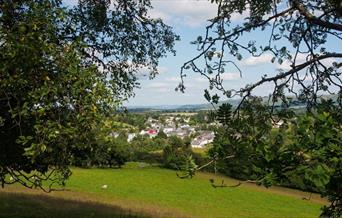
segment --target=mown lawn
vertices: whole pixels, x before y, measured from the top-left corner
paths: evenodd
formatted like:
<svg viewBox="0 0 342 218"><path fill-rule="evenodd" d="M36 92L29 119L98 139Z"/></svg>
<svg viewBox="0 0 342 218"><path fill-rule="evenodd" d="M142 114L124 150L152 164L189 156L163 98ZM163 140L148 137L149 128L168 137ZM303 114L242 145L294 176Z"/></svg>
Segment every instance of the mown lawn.
<svg viewBox="0 0 342 218"><path fill-rule="evenodd" d="M270 217L279 218L291 217L295 218L318 217L322 205L325 201L314 195L313 201L306 201L301 199L308 194L298 191L281 188L277 188L267 189L250 184L244 184L235 188L214 188L210 186L209 179L212 178L223 180L224 178L226 184L234 185L237 181L225 177L215 176L210 174L200 173L192 179L179 179L176 175L174 171L134 164L130 164L122 169L73 169L73 174L67 184L69 191L55 192L48 195L68 200L73 200L74 202L93 201L84 207L91 211L103 206L107 212L103 215L99 214L93 217L108 217L109 206L116 206L119 211L134 211L148 216L163 217L212 217L216 218L223 217L246 217L251 218L255 217L266 218ZM81 209L84 205L75 203L75 211ZM16 188L10 187L9 191L12 192L21 188ZM95 205L95 202L107 204L108 205ZM5 208L0 206L0 215ZM102 185L107 185L108 189L102 189ZM89 218L92 213L96 215L96 212L88 212ZM5 200L0 196L0 203ZM25 205L25 201L21 204Z"/></svg>

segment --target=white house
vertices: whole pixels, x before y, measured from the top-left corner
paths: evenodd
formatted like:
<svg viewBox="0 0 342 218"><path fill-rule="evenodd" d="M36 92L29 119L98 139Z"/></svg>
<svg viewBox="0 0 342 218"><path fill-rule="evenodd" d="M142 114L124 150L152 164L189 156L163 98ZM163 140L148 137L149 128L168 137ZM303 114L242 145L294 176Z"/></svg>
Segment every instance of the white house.
<svg viewBox="0 0 342 218"><path fill-rule="evenodd" d="M167 134L174 131L175 129L175 128L171 126L167 126L163 128L163 132L166 134Z"/></svg>
<svg viewBox="0 0 342 218"><path fill-rule="evenodd" d="M136 133L128 133L127 138L127 142L130 142L136 137Z"/></svg>
<svg viewBox="0 0 342 218"><path fill-rule="evenodd" d="M205 131L191 141L191 146L194 148L203 148L208 144L213 142L215 136L214 132L210 131Z"/></svg>
<svg viewBox="0 0 342 218"><path fill-rule="evenodd" d="M120 133L112 131L110 134L111 137L116 138L120 135L118 134Z"/></svg>
<svg viewBox="0 0 342 218"><path fill-rule="evenodd" d="M277 121L279 122L273 122L273 128L280 128L284 123L284 121L282 120Z"/></svg>

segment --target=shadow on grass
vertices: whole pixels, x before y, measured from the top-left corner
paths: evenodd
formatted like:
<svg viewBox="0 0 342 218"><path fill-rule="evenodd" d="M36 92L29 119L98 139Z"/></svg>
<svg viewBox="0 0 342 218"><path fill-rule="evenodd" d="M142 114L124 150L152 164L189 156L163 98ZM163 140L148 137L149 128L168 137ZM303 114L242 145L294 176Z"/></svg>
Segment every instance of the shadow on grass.
<svg viewBox="0 0 342 218"><path fill-rule="evenodd" d="M20 193L10 193L0 192L0 217L3 218L52 218L62 218L67 217L74 218L85 218L89 217L104 218L114 218L118 217L123 218L138 218L149 217L145 215L140 215L131 211L128 211L118 207L90 202L85 202L63 199L40 195L36 195Z"/></svg>

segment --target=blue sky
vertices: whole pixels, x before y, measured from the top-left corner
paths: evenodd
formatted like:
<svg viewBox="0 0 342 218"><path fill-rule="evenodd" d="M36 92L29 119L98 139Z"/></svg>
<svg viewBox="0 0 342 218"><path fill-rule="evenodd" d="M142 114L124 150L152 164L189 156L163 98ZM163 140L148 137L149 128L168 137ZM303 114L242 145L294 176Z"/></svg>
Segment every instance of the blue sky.
<svg viewBox="0 0 342 218"><path fill-rule="evenodd" d="M207 103L203 96L203 90L208 88L208 81L201 76L190 72L185 79L186 92L184 93L174 91L180 80L180 70L183 63L197 55L196 46L190 44L190 42L195 40L199 36L205 33L206 20L215 16L216 12L216 6L208 1L178 0L151 0L154 8L150 13L151 17L163 18L164 22L173 27L175 32L181 37L181 41L178 41L175 48L177 52L176 56L168 55L168 57L161 59L159 67L161 73L155 78L149 81L148 77L140 79L141 88L135 90L135 97L131 98L125 105L130 106L155 105L173 105ZM236 71L226 73L226 83L229 87L236 88L245 83ZM233 18L238 23L243 17L237 15Z"/></svg>
<svg viewBox="0 0 342 218"><path fill-rule="evenodd" d="M174 91L180 80L180 70L183 63L197 55L196 46L190 44L190 42L195 40L200 35L204 35L207 20L215 16L216 12L216 5L212 4L208 1L180 0L151 0L154 8L150 13L151 17L163 18L164 22L173 27L175 32L181 37L181 41L177 42L175 48L177 52L176 56L169 55L168 57L162 59L159 66L160 74L151 81L148 77L140 79L141 88L135 90L135 97L131 98L125 105L130 106L167 105L197 104L200 103L207 103L203 96L204 89L208 88L208 81L203 77L194 73L189 72L185 80L186 92L184 93ZM244 76L240 78L239 73L235 68L227 69L224 78L226 87L237 89L257 80L266 72L274 71L276 69L268 64L271 58L267 55L258 59L245 57L239 64ZM244 15L237 14L232 16L232 20L236 23L243 21ZM263 95L267 95L269 91L264 89L257 90L255 94ZM255 33L253 39L258 40L262 40L262 33ZM270 86L265 88L272 90Z"/></svg>
<svg viewBox="0 0 342 218"><path fill-rule="evenodd" d="M217 8L216 4L211 4L209 0L151 0L153 8L148 14L153 18L162 18L166 24L172 26L175 32L181 37L181 41L177 42L175 48L177 52L176 56L169 54L167 57L160 60L159 69L159 74L154 79L150 80L148 76L140 77L140 88L135 89L135 95L123 104L126 106L141 106L164 105L177 105L207 103L203 96L204 90L208 88L209 83L205 78L189 71L185 80L186 89L184 93L174 91L180 81L180 69L183 64L198 54L195 45L191 45L190 42L195 40L200 35L204 36L207 20L215 16ZM285 70L289 69L289 62L285 61L281 66L277 63L272 64L270 61L272 57L270 54L265 54L258 58L251 57L247 54L243 54L243 58L240 62L230 56L226 57L230 60L234 60L242 71L242 79L239 75L239 72L233 67L226 67L223 78L226 89L238 89L261 79L262 74L275 75L279 69ZM247 43L251 40L255 40L261 44L268 41L269 34L265 31L255 31L243 36L241 42ZM262 96L266 96L274 90L272 84L266 84L255 90L254 94ZM339 40L332 39L327 43L327 47L332 51L340 51L342 47ZM246 13L241 14L233 14L231 18L233 24L240 24L246 16ZM305 55L297 57L297 63L305 61ZM75 0L68 0L67 3L75 2ZM337 60L326 60L330 63Z"/></svg>
<svg viewBox="0 0 342 218"><path fill-rule="evenodd" d="M217 8L215 4L211 4L209 0L152 0L153 10L150 11L150 16L156 18L162 18L165 23L173 27L175 32L181 37L181 41L177 42L176 46L177 56L170 55L160 60L159 68L160 72L152 81L147 78L140 78L141 88L135 90L135 97L131 98L123 105L130 106L172 105L177 105L207 103L203 96L204 89L208 88L209 83L205 78L194 73L188 72L185 82L186 89L184 93L174 91L180 80L180 70L183 63L189 60L197 55L196 46L189 43L194 40L200 35L204 36L207 20L215 16ZM238 89L261 79L261 76L267 74L268 76L277 74L279 69L288 70L290 63L285 60L283 64L271 63L272 56L268 54L263 55L258 58L251 57L246 53L241 61L233 59L242 71L242 79L239 75L239 73L234 67L226 68L223 78L226 89ZM248 43L251 39L262 43L268 41L269 34L265 31L257 31L249 34L243 38L241 42ZM266 96L273 91L273 84L266 84L261 87L256 89L253 94L262 96ZM342 48L338 40L332 39L325 45L332 51L340 51ZM234 14L231 19L234 24L240 24L246 16L246 13L241 14ZM305 61L305 55L299 55L297 59L297 63ZM331 64L334 60L329 59L324 62Z"/></svg>

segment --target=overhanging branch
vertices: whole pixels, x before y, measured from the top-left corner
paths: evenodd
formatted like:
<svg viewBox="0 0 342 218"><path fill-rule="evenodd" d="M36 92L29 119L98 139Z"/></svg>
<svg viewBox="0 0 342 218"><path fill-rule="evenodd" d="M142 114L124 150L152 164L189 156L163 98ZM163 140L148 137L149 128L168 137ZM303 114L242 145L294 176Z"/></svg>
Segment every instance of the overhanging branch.
<svg viewBox="0 0 342 218"><path fill-rule="evenodd" d="M320 61L324 59L333 58L342 58L342 53L329 53L327 54L315 57L310 60L306 62L293 67L292 69L284 73L279 74L273 77L264 78L262 79L258 82L246 88L240 89L240 91L241 93L246 92L250 93L253 89L261 85L266 82L275 81L285 78L297 72L318 61Z"/></svg>
<svg viewBox="0 0 342 218"><path fill-rule="evenodd" d="M342 31L342 25L335 23L333 23L326 21L320 19L315 16L307 11L303 5L298 2L299 1L294 0L292 3L294 7L298 10L300 14L304 16L308 21L309 22L326 28L335 30Z"/></svg>

